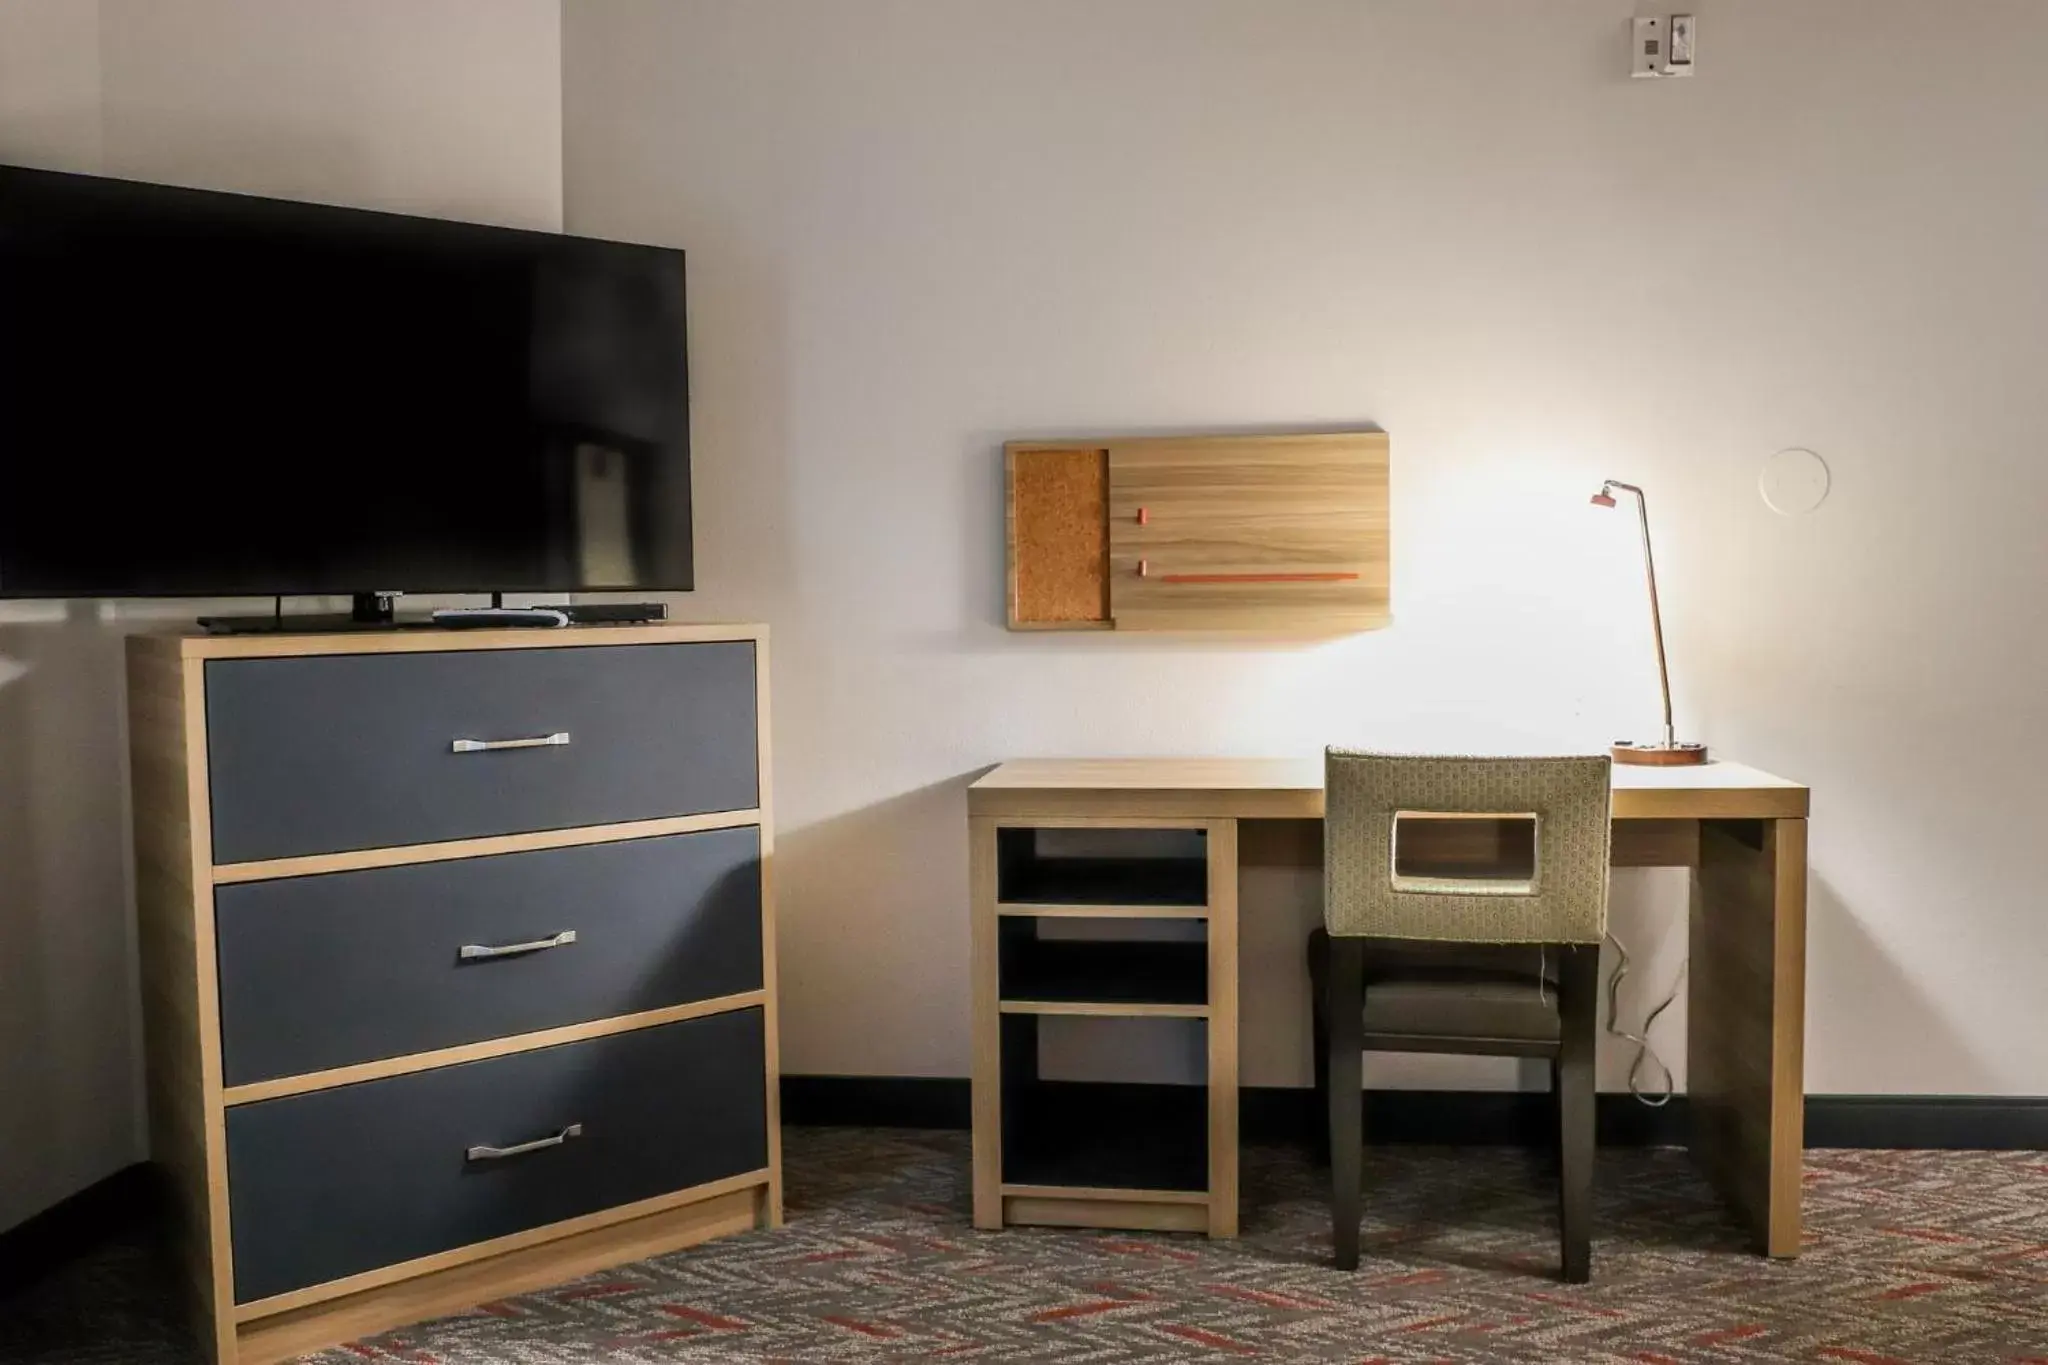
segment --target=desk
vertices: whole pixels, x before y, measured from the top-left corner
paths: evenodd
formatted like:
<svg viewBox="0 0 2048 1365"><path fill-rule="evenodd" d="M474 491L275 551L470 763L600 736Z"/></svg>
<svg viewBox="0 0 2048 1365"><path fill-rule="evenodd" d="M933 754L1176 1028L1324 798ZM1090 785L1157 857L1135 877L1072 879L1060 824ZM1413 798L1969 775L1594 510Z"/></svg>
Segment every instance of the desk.
<svg viewBox="0 0 2048 1365"><path fill-rule="evenodd" d="M970 786L968 796L972 924L974 1216L978 1228L1021 1223L1236 1233L1238 1217L1238 826L1241 821L1321 821L1323 764L1317 759L1115 759L1025 760L1002 763ZM1614 866L1680 866L1693 869L1689 930L1687 1085L1694 1155L1769 1256L1790 1258L1800 1249L1808 788L1742 765L1714 762L1697 768L1614 767ZM1208 1083L1194 1178L1136 1179L1131 1160L1105 1164L1118 1178L1055 1183L1037 1170L1005 1172L1005 1133L1021 1133L1018 1113L1005 1114L1006 1069L1035 1076L1035 1060L1004 1027L1051 1014L1186 1018L1207 1026ZM1149 987L1114 980L1118 954L1064 944L1054 956L1082 963L1079 973L1034 978L1005 961L1005 948L1038 952L1038 925L1057 919L1181 919L1203 925L1207 949L1178 944L1125 952L1121 961L1140 963ZM1094 864L1104 895L1058 873L1083 863L1037 858L1035 841L1051 830L1179 831L1187 845L1174 857L1104 857Z"/></svg>

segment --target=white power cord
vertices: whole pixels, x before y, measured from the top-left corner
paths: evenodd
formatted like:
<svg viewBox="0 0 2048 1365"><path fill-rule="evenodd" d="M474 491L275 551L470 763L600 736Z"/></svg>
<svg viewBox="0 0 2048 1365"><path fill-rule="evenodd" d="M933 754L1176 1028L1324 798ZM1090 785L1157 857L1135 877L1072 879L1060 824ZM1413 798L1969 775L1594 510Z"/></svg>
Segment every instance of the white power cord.
<svg viewBox="0 0 2048 1365"><path fill-rule="evenodd" d="M1637 1050L1628 1074L1629 1092L1641 1103L1650 1107L1664 1107L1675 1093L1675 1075L1656 1052L1648 1036L1656 1020L1677 1000L1689 969L1689 959L1682 963L1669 994L1645 1016L1641 1034L1631 1033L1619 1027L1618 994L1621 983L1630 970L1630 955L1620 941L1610 931L1605 938L1614 946L1617 960L1607 984L1608 1019L1605 1032L1635 1046ZM1654 1064L1663 1075L1662 1091L1654 1096L1646 1095L1641 1087L1640 1076L1646 1062Z"/></svg>

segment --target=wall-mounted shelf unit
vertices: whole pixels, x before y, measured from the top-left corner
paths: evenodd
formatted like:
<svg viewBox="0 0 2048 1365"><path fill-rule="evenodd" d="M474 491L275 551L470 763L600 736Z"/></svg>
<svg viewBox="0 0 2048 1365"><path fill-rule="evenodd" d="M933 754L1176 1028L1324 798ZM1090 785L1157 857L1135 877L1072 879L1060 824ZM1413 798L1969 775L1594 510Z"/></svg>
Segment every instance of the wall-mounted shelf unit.
<svg viewBox="0 0 2048 1365"><path fill-rule="evenodd" d="M1298 635L1339 634L1377 628L1389 620L1388 436L1380 432L1012 442L1006 445L1007 623L1017 630L1244 631Z"/></svg>

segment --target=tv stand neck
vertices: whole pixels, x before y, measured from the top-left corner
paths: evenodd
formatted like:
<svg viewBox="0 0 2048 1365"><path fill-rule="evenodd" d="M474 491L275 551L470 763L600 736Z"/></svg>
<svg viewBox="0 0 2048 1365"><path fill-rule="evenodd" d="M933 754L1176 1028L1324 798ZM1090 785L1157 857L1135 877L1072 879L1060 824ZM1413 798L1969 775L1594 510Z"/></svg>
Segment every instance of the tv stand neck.
<svg viewBox="0 0 2048 1365"><path fill-rule="evenodd" d="M350 620L356 624L389 626L394 623L396 599L401 595L396 591L375 591L371 592L358 592L353 595Z"/></svg>
<svg viewBox="0 0 2048 1365"><path fill-rule="evenodd" d="M350 612L289 615L282 612L282 598L278 599L278 609L268 615L201 617L197 623L210 634L317 633L389 630L430 624L426 622L399 621L394 607L401 593L396 590L353 593Z"/></svg>

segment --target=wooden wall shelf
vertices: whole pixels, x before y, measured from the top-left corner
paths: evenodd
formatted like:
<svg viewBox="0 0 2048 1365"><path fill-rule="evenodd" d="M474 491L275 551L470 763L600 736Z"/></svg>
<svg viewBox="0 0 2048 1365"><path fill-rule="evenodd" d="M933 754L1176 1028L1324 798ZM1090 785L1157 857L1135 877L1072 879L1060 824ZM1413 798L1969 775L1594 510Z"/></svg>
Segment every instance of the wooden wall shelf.
<svg viewBox="0 0 2048 1365"><path fill-rule="evenodd" d="M1388 436L1380 431L1343 433L1013 442L1006 444L1007 624L1017 630L1243 631L1303 635L1343 634L1384 626L1389 614Z"/></svg>

